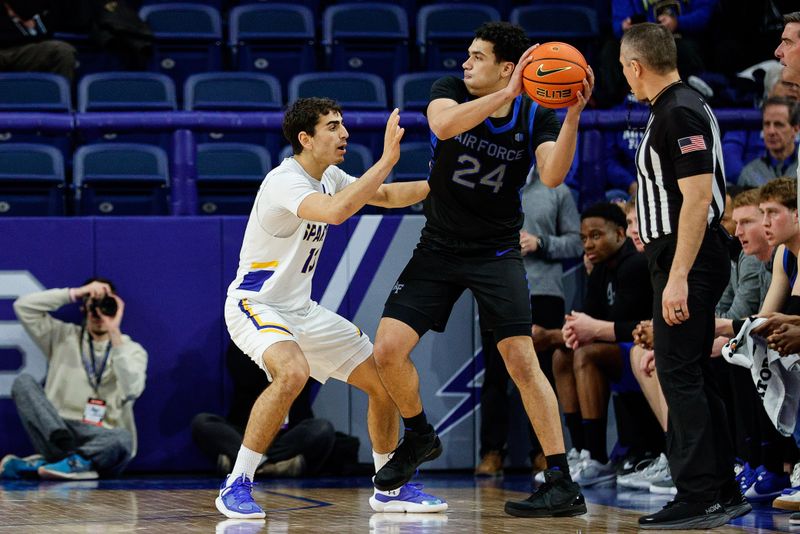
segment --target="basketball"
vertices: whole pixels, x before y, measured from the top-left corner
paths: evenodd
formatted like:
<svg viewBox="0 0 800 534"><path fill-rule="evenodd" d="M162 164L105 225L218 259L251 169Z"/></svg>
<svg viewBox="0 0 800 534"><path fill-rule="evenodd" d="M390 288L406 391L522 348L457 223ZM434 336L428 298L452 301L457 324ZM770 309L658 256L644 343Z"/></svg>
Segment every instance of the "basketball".
<svg viewBox="0 0 800 534"><path fill-rule="evenodd" d="M583 90L583 81L586 77L588 66L581 52L571 45L561 42L548 42L542 44L532 52L533 61L526 66L523 71L523 87L527 94L536 102L545 107L552 108L560 108L570 106L577 103L577 92Z"/></svg>

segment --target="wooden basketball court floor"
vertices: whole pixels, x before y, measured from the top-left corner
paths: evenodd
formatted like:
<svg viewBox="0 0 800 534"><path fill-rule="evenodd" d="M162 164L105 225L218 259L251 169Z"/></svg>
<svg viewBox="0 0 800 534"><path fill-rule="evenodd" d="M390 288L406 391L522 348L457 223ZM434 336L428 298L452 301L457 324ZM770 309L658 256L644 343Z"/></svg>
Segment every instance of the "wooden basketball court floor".
<svg viewBox="0 0 800 534"><path fill-rule="evenodd" d="M433 474L419 478L426 490L449 501L449 510L442 514L392 514L374 513L369 506L370 486L367 478L339 478L294 480L284 479L257 481L255 497L268 513L264 521L227 520L213 507L219 481L215 478L132 476L117 480L60 482L0 481L0 533L42 533L212 532L229 534L355 532L387 534L452 532L461 534L534 532L555 533L636 533L638 515L662 508L668 497L606 489L586 490L589 514L573 518L549 519L527 519L508 516L503 511L504 500L526 498L530 479L522 474L499 479L481 480L470 476ZM753 512L723 528L715 529L715 533L790 532L800 530L788 524L789 513L773 510L768 504L755 506Z"/></svg>

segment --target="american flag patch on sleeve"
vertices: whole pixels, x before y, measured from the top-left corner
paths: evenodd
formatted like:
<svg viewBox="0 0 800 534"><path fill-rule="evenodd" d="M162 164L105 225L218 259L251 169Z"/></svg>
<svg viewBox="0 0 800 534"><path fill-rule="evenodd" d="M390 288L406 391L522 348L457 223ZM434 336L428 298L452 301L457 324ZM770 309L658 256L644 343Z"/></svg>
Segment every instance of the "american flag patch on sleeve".
<svg viewBox="0 0 800 534"><path fill-rule="evenodd" d="M678 144L682 155L690 152L702 150L706 150L707 146L702 135L695 135L693 136L685 137L678 139Z"/></svg>

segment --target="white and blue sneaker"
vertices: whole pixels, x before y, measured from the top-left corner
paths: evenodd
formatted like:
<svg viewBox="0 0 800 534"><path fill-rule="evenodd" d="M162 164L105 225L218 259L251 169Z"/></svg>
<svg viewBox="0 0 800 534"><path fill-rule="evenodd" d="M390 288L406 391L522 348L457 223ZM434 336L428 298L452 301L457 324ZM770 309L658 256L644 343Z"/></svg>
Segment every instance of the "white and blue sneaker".
<svg viewBox="0 0 800 534"><path fill-rule="evenodd" d="M216 507L224 516L234 519L263 519L266 515L262 508L254 501L252 494L253 482L248 479L245 474L242 474L228 485L229 474L220 487L220 493L215 502Z"/></svg>
<svg viewBox="0 0 800 534"><path fill-rule="evenodd" d="M427 494L422 491L423 484L408 483L395 490L385 491L374 489L373 495L369 500L370 505L375 512L400 513L432 513L447 511L448 505L443 499Z"/></svg>
<svg viewBox="0 0 800 534"><path fill-rule="evenodd" d="M5 479L18 479L26 477L34 477L38 475L38 468L46 463L42 456L37 454L22 458L10 454L3 457L0 461L0 478Z"/></svg>
<svg viewBox="0 0 800 534"><path fill-rule="evenodd" d="M93 470L91 461L76 453L74 453L59 461L39 466L38 471L40 478L54 480L95 480L99 478L97 471Z"/></svg>

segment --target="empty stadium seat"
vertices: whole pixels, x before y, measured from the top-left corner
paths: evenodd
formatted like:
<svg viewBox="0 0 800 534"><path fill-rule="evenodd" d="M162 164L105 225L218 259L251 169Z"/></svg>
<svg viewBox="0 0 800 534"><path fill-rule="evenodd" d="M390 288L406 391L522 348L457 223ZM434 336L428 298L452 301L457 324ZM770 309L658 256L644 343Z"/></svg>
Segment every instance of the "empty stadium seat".
<svg viewBox="0 0 800 534"><path fill-rule="evenodd" d="M52 74L24 72L26 73L0 73L0 111L41 112L59 112L68 113L71 109L71 98L69 84L66 79L58 75ZM43 143L54 146L60 150L63 156L68 156L71 142L69 134L41 134L34 132L15 132L9 131L0 133L0 143Z"/></svg>
<svg viewBox="0 0 800 534"><path fill-rule="evenodd" d="M293 102L298 98L315 96L335 99L349 110L382 110L387 108L387 99L385 85L382 79L376 75L363 73L343 72L322 72L297 75L289 81L288 101Z"/></svg>
<svg viewBox="0 0 800 534"><path fill-rule="evenodd" d="M432 148L430 142L406 142L401 144L401 154L398 162L393 169L390 179L386 182L402 182L422 180L428 180L430 172L430 164L432 153ZM422 202L403 208L396 208L391 210L390 213L395 213L422 214L423 210Z"/></svg>
<svg viewBox="0 0 800 534"><path fill-rule="evenodd" d="M153 32L155 39L151 61L151 69L169 75L179 87L191 73L219 70L221 66L221 44L222 34L220 13L212 6L188 3L167 3L145 6L140 11L141 18L145 20Z"/></svg>
<svg viewBox="0 0 800 534"><path fill-rule="evenodd" d="M206 143L197 145L197 176L198 204L200 208L200 214L248 214L252 207L255 196L264 177L271 167L270 155L265 149L257 145L237 143Z"/></svg>
<svg viewBox="0 0 800 534"><path fill-rule="evenodd" d="M88 75L81 79L78 85L78 111L82 112L103 111L171 111L177 109L175 90L174 84L170 78L162 74L146 72L108 72Z"/></svg>
<svg viewBox="0 0 800 534"><path fill-rule="evenodd" d="M43 145L20 143L0 144L0 216L22 216L61 215L65 214L64 197L65 183L64 164L61 152L54 147Z"/></svg>
<svg viewBox="0 0 800 534"><path fill-rule="evenodd" d="M450 71L437 71L435 72L421 72L404 74L398 77L394 84L393 91L393 98L394 106L401 110L418 111L422 111L426 110L430 99L430 92L432 84L438 79L444 76L453 76L460 77L459 73Z"/></svg>
<svg viewBox="0 0 800 534"><path fill-rule="evenodd" d="M209 72L190 76L184 86L184 109L188 111L195 110L220 110L257 111L280 110L282 105L282 94L279 80L272 75L250 72Z"/></svg>
<svg viewBox="0 0 800 534"><path fill-rule="evenodd" d="M259 4L237 6L231 10L229 17L229 43L233 56L233 65L237 70L263 72L275 76L285 85L293 75L314 71L316 67L316 53L314 47L315 30L313 12L306 6L282 3L263 3Z"/></svg>
<svg viewBox="0 0 800 534"><path fill-rule="evenodd" d="M276 111L281 109L283 100L279 82L275 77L267 74L251 72L216 72L191 75L184 86L184 109L188 111L196 110L219 111ZM245 131L197 133L198 142L212 142L221 141L231 143L250 143L264 146L271 153L277 153L285 141L280 130L262 131Z"/></svg>
<svg viewBox="0 0 800 534"><path fill-rule="evenodd" d="M26 73L0 73L0 111L70 112L71 108L70 86L67 80L61 76L53 74L25 72Z"/></svg>
<svg viewBox="0 0 800 534"><path fill-rule="evenodd" d="M326 9L323 16L323 42L328 67L333 70L373 73L382 77L386 83L390 83L398 76L408 70L409 62L408 38L409 34L406 12L398 6L386 3L350 3L331 6Z"/></svg>
<svg viewBox="0 0 800 534"><path fill-rule="evenodd" d="M590 62L592 57L592 45L599 36L599 29L596 10L583 6L556 4L543 4L517 7L511 10L510 21L524 28L528 36L533 42L562 41L567 42L580 50Z"/></svg>
<svg viewBox="0 0 800 534"><path fill-rule="evenodd" d="M74 179L76 203L76 211L82 215L151 215L167 213L167 200L170 183L166 153L160 147L128 143L110 143L79 147L74 156Z"/></svg>
<svg viewBox="0 0 800 534"><path fill-rule="evenodd" d="M474 31L486 21L500 21L500 13L493 7L477 4L463 3L449 3L451 4L429 5L421 7L417 15L417 42L421 57L421 64L430 70L460 70L462 63L468 58L467 49L474 36Z"/></svg>

